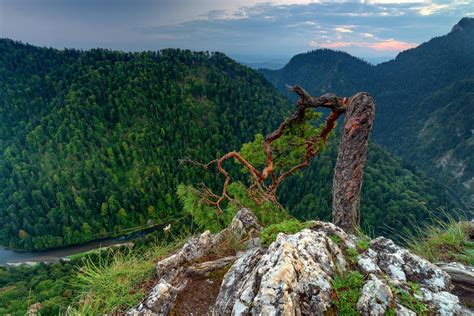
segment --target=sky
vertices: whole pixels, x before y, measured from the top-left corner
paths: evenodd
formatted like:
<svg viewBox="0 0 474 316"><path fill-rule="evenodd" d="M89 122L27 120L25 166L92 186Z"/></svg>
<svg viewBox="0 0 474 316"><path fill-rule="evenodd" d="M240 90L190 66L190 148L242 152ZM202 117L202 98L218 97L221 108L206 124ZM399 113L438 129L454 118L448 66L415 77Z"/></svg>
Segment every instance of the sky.
<svg viewBox="0 0 474 316"><path fill-rule="evenodd" d="M182 48L196 50L221 51L241 61L254 62L284 60L296 54L319 48L329 48L346 51L353 55L370 60L392 57L401 51L414 47L436 36L444 35L464 16L474 16L474 0L383 0L331 1L291 0L287 1L233 0L0 0L0 36L40 46L85 49L100 47L128 51L155 50L165 48Z"/></svg>

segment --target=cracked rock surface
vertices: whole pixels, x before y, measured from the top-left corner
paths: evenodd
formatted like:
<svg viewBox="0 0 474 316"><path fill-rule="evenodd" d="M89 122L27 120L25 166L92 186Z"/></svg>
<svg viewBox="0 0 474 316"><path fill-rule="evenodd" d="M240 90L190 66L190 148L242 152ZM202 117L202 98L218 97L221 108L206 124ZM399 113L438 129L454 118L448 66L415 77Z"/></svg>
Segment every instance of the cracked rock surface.
<svg viewBox="0 0 474 316"><path fill-rule="evenodd" d="M262 229L253 213L247 209L241 209L225 231L212 235L208 231L189 240L178 252L156 264L158 281L144 301L128 313L134 315L169 315L176 304L180 293L186 286L190 271L201 271L226 267L221 284L217 284L218 295L209 307L207 315L313 315L338 314L334 306L335 294L332 285L334 278L356 270L364 276L355 310L362 315L386 315L389 311L397 315L416 315L415 308L401 298L400 293L408 294L431 315L474 315L471 311L462 306L458 297L452 290L453 286L447 267L441 268L397 245L391 240L381 237L370 240L368 250L357 249L358 239L330 223L315 221L310 227L292 235L281 233L268 248L261 247L256 234ZM199 262L212 248L230 235L245 239L245 248L233 257L219 258L210 262ZM463 275L473 273L468 268L450 265L450 270L463 271Z"/></svg>
<svg viewBox="0 0 474 316"><path fill-rule="evenodd" d="M474 267L465 265L457 262L451 262L449 263L441 263L437 264L441 269L450 275L452 282L454 286L453 293L459 296L460 300L466 305L474 309Z"/></svg>
<svg viewBox="0 0 474 316"><path fill-rule="evenodd" d="M221 288L221 292L216 303L215 314L247 315L245 314L272 315L322 314L331 308L331 297L332 291L331 276L345 271L347 263L341 250L325 232L306 229L293 235L279 234L277 238L262 255L260 251L250 253L235 263L224 278ZM242 280L233 294L226 290L231 287L235 280ZM246 274L239 264L246 266L255 266L250 274Z"/></svg>
<svg viewBox="0 0 474 316"><path fill-rule="evenodd" d="M227 228L217 234L211 234L210 231L206 231L200 235L192 237L183 245L181 249L172 255L158 262L156 266L156 278L158 281L151 291L143 301L134 308L128 311L127 315L166 315L170 313L175 305L179 293L185 289L188 284L190 277L194 274L201 273L205 274L215 270L219 270L224 268L233 262L236 258L229 257L223 258L208 262L202 262L210 253L212 249L224 241L227 236L232 235L239 238L250 237L254 234L259 232L262 228L258 223L256 217L249 209L242 208L235 216Z"/></svg>

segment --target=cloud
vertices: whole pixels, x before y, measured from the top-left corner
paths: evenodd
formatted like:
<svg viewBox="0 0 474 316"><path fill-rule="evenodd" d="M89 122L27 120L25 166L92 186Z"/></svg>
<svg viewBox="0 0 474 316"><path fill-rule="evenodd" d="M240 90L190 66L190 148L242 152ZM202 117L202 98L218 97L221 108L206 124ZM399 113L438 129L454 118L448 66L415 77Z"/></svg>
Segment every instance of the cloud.
<svg viewBox="0 0 474 316"><path fill-rule="evenodd" d="M294 0L237 0L233 1L211 0L115 0L111 6L111 0L69 0L65 2L54 0L1 0L1 36L25 41L42 46L86 48L99 47L127 50L157 49L175 47L197 50L213 50L222 51L233 56L244 55L262 59L277 56L287 57L318 47L341 49L360 57L373 56L393 56L398 52L428 40L433 37L445 34L468 12L472 12L474 0Z"/></svg>
<svg viewBox="0 0 474 316"><path fill-rule="evenodd" d="M312 47L319 48L323 48L338 49L350 46L357 46L353 44L355 43L347 42L332 42L320 43L316 41L310 41L309 44Z"/></svg>
<svg viewBox="0 0 474 316"><path fill-rule="evenodd" d="M350 33L354 32L349 28L345 27L338 27L334 28L335 31L341 33Z"/></svg>
<svg viewBox="0 0 474 316"><path fill-rule="evenodd" d="M386 40L378 40L373 42L361 41L352 42L344 41L332 41L320 42L313 40L309 42L309 46L316 48L323 48L338 49L350 47L368 48L380 52L398 52L412 48L416 47L418 45L415 43L409 43L392 39Z"/></svg>
<svg viewBox="0 0 474 316"><path fill-rule="evenodd" d="M430 4L421 8L420 7L419 13L424 16L431 15L441 11L443 11L448 8L449 8L449 5L445 4L437 4L434 3Z"/></svg>
<svg viewBox="0 0 474 316"><path fill-rule="evenodd" d="M392 39L387 39L389 40L385 40L371 44L367 45L367 47L371 48L377 51L384 51L393 52L393 51L397 52L405 50L416 47L418 45L415 43L409 43Z"/></svg>
<svg viewBox="0 0 474 316"><path fill-rule="evenodd" d="M374 4L414 4L425 3L429 3L429 1L427 0L368 0L367 3Z"/></svg>

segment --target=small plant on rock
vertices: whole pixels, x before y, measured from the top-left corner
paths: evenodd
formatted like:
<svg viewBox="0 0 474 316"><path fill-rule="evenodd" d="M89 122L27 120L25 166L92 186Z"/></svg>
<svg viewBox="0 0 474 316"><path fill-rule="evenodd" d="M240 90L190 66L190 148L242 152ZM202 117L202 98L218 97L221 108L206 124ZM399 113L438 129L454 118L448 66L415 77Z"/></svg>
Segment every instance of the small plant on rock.
<svg viewBox="0 0 474 316"><path fill-rule="evenodd" d="M391 285L390 286L392 292L399 302L402 305L413 311L418 315L425 315L429 312L427 306L414 296L421 294L420 289L418 284L413 282L408 282L408 286L410 287L410 291Z"/></svg>
<svg viewBox="0 0 474 316"><path fill-rule="evenodd" d="M305 228L309 228L312 223L303 223L295 219L287 220L280 223L267 226L260 234L261 244L267 246L276 240L277 235L280 233L287 233L291 234L296 233L300 231Z"/></svg>
<svg viewBox="0 0 474 316"><path fill-rule="evenodd" d="M409 248L415 253L433 262L442 261L457 261L474 266L474 243L469 241L470 235L474 230L474 223L466 221L461 221L447 214L442 214L448 219L434 218L432 224L418 230L418 232L404 238Z"/></svg>
<svg viewBox="0 0 474 316"><path fill-rule="evenodd" d="M337 276L333 279L332 284L335 293L334 294L333 304L335 305L337 309L338 315L359 315L356 305L360 295L363 284L364 277L360 272L356 271L352 271L344 275Z"/></svg>

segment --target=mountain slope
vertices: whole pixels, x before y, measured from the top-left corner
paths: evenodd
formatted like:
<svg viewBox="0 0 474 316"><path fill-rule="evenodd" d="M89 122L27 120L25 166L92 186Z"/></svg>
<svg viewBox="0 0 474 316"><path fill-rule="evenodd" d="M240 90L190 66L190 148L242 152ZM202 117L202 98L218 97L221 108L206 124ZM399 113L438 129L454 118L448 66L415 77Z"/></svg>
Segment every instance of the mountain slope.
<svg viewBox="0 0 474 316"><path fill-rule="evenodd" d="M402 52L393 60L375 67L375 75L371 87L380 105L378 121L374 131L375 138L390 147L396 141L400 134L398 130L399 125L407 121L414 121L428 117L431 113L427 111L423 117L415 116L411 113L418 108L418 104L435 92L462 79L474 78L474 18L463 18L458 24L454 26L452 31L446 35L434 38L413 49ZM396 152L402 145L395 146Z"/></svg>
<svg viewBox="0 0 474 316"><path fill-rule="evenodd" d="M472 159L467 158L474 155L471 143L472 116L467 109L472 106L470 81L474 76L474 18L463 18L447 35L435 38L413 49L400 53L394 60L373 66L347 54L324 49L297 55L283 68L277 71L261 70L262 74L283 92L285 83L291 84L299 83L315 96L331 91L341 95L351 95L357 91L368 91L375 96L377 107L377 114L374 126L373 139L388 147L395 153L417 164L427 172L439 174L442 180L453 177L453 173L446 165L456 165L455 179L450 182L461 194L474 200L474 191L468 188L474 179L474 167ZM429 127L432 120L437 122L436 128L423 128L425 123ZM457 130L459 135L454 137L448 130ZM454 148L458 148L455 153L451 152ZM445 164L446 159L451 162ZM459 168L465 170L460 173ZM456 156L462 153L462 157Z"/></svg>
<svg viewBox="0 0 474 316"><path fill-rule="evenodd" d="M334 51L327 49L322 49L294 56L282 69L276 70L260 69L261 73L268 79L281 91L291 98L295 96L286 92L286 84L292 85L297 84L309 89L312 93L317 91L318 95L330 92L340 95L351 95L359 91L361 86L368 85L364 82L369 80L373 66L362 60L343 52Z"/></svg>
<svg viewBox="0 0 474 316"><path fill-rule="evenodd" d="M443 179L447 185L456 187L456 182L461 182L466 189L474 194L474 117L472 113L474 106L474 78L459 81L435 93L421 102L414 115L422 119L411 124L406 123L399 128L398 153L412 161L422 161L429 162L426 166L427 170L434 174L441 169L443 173Z"/></svg>
<svg viewBox="0 0 474 316"><path fill-rule="evenodd" d="M190 157L203 161L210 160L225 152L238 149L258 132L266 133L276 126L293 105L257 72L236 63L220 53L211 54L177 50L164 50L159 52L125 53L98 49L87 51L46 49L0 39L0 120L0 244L15 248L40 249L77 243L113 234L121 234L132 228L151 222L172 221L181 216L181 207L175 196L176 185L182 182L217 185L221 179L194 167L179 165L178 158ZM392 214L399 213L403 204L419 205L416 213L446 205L454 207L456 202L429 182L425 175L410 173L411 182L404 181L408 172L404 166L394 162L385 151L380 150L377 159L370 158L367 176L375 180L365 190L383 187L388 195L401 190L415 193L402 196L394 194L389 206L377 195L362 197L369 209L379 209ZM331 189L327 177L332 178L332 167L323 171L313 166L311 177L304 185L313 188ZM330 195L315 196L320 202L313 215L330 203ZM292 193L288 191L281 198L291 209L295 204L289 200ZM307 196L304 188L295 188L293 198ZM333 160L323 157L317 162L330 166ZM377 217L371 217L368 224L378 227ZM390 171L381 177L382 170Z"/></svg>
<svg viewBox="0 0 474 316"><path fill-rule="evenodd" d="M427 177L425 173L391 154L380 146L371 143L369 146L367 162L364 173L361 202L361 225L363 230L377 236L382 235L397 238L404 232L411 231L441 208L451 208L459 206L447 191L435 181ZM337 156L337 145L334 141L330 148L299 176L291 178L284 184L279 193L291 213L299 219L306 220L317 219L330 221L332 217L331 210L333 171Z"/></svg>
<svg viewBox="0 0 474 316"><path fill-rule="evenodd" d="M130 54L102 50L80 51L60 51L29 46L2 39L0 45L3 58L0 67L1 78L0 143L0 243L8 246L37 249L81 242L113 233L121 233L124 228L145 224L148 219L161 220L168 216L175 217L179 206L174 196L175 186L183 180L204 176L198 169L185 167L178 169L178 159L189 156L204 160L213 158L219 153L240 147L241 142L251 140L256 132L267 131L279 121L288 105L284 97L275 92L272 86L255 72L234 62L221 54L210 55L176 50ZM204 179L213 180L207 175Z"/></svg>

